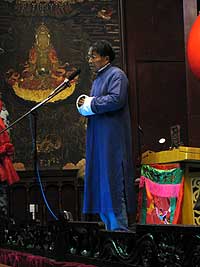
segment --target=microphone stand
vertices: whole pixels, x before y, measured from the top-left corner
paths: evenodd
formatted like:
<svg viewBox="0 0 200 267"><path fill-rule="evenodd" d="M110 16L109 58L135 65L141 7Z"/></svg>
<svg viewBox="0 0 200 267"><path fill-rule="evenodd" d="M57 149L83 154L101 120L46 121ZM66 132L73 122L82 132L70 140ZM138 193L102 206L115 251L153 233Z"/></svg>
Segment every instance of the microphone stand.
<svg viewBox="0 0 200 267"><path fill-rule="evenodd" d="M38 173L37 158L37 142L36 138L37 124L37 109L44 105L46 103L55 96L68 87L70 87L70 83L68 79L65 79L62 83L51 92L48 97L41 102L39 103L12 123L7 127L0 131L0 135L7 130L19 122L30 114L32 115L34 119L33 122L33 136L34 142L33 146L34 160L34 170L35 176L36 178ZM51 213L56 220L58 220L58 219L52 211L50 210ZM48 202L44 199L45 203ZM38 182L41 183L41 182L42 181ZM42 197L44 198L44 196Z"/></svg>
<svg viewBox="0 0 200 267"><path fill-rule="evenodd" d="M34 112L31 112L31 114L33 118L33 130L32 134L33 142L33 152L34 164L34 168L35 174L37 177L37 164L38 160L37 149L37 114L38 116L37 111ZM32 121L31 122L32 124Z"/></svg>
<svg viewBox="0 0 200 267"><path fill-rule="evenodd" d="M7 130L19 122L26 117L31 113L32 113L36 110L42 106L55 96L65 89L67 88L65 87L70 87L70 83L68 79L65 79L61 84L52 91L48 97L41 102L37 104L37 105L32 108L27 112L20 117L12 123L7 127L1 131L0 130L0 135Z"/></svg>

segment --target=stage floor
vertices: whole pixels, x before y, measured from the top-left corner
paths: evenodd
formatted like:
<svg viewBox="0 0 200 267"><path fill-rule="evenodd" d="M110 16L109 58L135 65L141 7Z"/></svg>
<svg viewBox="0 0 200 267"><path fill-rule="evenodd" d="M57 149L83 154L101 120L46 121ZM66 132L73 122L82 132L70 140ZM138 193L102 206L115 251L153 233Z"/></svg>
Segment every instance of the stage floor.
<svg viewBox="0 0 200 267"><path fill-rule="evenodd" d="M36 224L30 225L13 225L6 229L2 227L0 230L0 247L30 253L36 255L40 255L57 261L74 262L79 262L96 266L108 267L112 266L117 267L127 266L148 267L162 266L163 267L196 267L200 266L200 227L193 225L149 225L135 224L130 232L116 231L106 231L103 223L99 222L75 221L71 222L63 221L58 221L46 226L41 226Z"/></svg>
<svg viewBox="0 0 200 267"><path fill-rule="evenodd" d="M101 223L77 222L69 222L65 230L66 238L66 242L64 246L64 252L67 258L71 258L78 259L84 262L92 263L98 266L138 266L153 266L151 267L160 266L195 267L200 266L200 227L192 225L147 225L135 224L131 232L115 231L106 231L103 227ZM61 253L56 256L61 256Z"/></svg>

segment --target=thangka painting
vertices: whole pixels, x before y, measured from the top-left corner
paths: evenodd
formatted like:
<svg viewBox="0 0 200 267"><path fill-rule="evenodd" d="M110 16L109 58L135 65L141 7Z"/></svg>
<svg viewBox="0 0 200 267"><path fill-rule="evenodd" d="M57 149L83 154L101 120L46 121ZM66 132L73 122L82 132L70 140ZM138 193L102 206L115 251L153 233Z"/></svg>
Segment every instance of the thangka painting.
<svg viewBox="0 0 200 267"><path fill-rule="evenodd" d="M1 79L0 84L1 96L4 106L3 114L6 126L15 123L9 130L11 138L15 148L14 162L16 167L28 170L33 170L36 160L41 169L59 169L72 168L84 160L85 156L85 143L86 119L77 112L75 103L78 96L83 93L89 94L92 81L94 76L90 69L86 58L89 46L95 41L105 39L110 41L117 53L115 64L120 66L122 61L121 37L119 1L115 0L40 0L5 0L0 2L0 37ZM67 86L67 87L43 105L39 105L43 101L71 75L78 69L82 70ZM28 113L32 108L34 112ZM21 116L23 118L16 122ZM36 105L40 107L35 109Z"/></svg>

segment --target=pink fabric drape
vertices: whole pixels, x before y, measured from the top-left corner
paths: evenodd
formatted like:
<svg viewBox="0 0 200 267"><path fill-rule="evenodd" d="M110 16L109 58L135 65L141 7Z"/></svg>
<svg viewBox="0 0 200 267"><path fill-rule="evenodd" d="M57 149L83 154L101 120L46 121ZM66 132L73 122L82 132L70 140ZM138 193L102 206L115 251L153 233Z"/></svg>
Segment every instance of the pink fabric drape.
<svg viewBox="0 0 200 267"><path fill-rule="evenodd" d="M50 259L40 256L32 255L30 254L17 251L14 251L6 249L1 249L0 247L0 263L8 265L14 267L52 267L50 266L57 267L96 267L93 265L88 265L80 263L74 262L58 262L52 259Z"/></svg>
<svg viewBox="0 0 200 267"><path fill-rule="evenodd" d="M162 197L178 197L181 185L179 184L159 184L154 182L147 178L143 176L141 176L140 179L140 183L139 187L142 188L145 184L148 191L149 191L154 195L156 195Z"/></svg>

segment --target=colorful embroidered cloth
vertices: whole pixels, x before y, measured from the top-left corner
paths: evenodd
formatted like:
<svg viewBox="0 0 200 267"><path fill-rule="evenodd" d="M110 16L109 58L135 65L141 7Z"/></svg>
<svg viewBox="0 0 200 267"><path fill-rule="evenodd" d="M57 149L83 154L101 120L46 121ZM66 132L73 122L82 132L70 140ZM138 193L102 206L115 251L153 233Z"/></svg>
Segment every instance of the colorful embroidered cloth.
<svg viewBox="0 0 200 267"><path fill-rule="evenodd" d="M181 208L183 196L183 184L184 186L183 170L181 169L179 164L154 164L150 165L142 165L141 172L138 200L138 208L139 222L145 224L176 224L181 222Z"/></svg>

